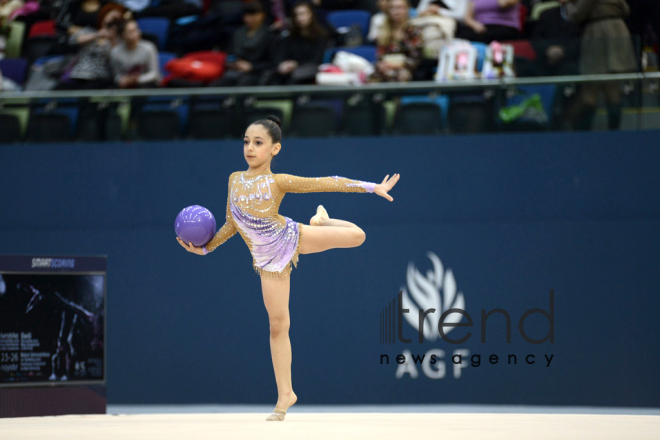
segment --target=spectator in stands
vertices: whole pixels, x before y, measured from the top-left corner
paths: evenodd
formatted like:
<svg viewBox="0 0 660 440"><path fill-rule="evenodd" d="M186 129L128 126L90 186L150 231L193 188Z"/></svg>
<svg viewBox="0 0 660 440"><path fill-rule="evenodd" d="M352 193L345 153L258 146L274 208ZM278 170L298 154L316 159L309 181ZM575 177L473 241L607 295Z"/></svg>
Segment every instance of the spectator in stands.
<svg viewBox="0 0 660 440"><path fill-rule="evenodd" d="M265 71L275 66L276 62L273 45L274 36L264 23L265 15L262 4L257 1L252 1L245 4L243 16L244 25L233 34L232 48L230 54L235 56L236 60L227 62L225 72L221 78L209 84L211 86L246 86L259 84Z"/></svg>
<svg viewBox="0 0 660 440"><path fill-rule="evenodd" d="M100 0L83 0L79 3L76 3L73 7L70 21L71 25L68 29L68 34L73 34L85 27L93 28L97 25L99 13L102 7L102 4Z"/></svg>
<svg viewBox="0 0 660 440"><path fill-rule="evenodd" d="M87 27L83 28L69 37L70 44L79 46L77 61L71 69L67 78L62 78L55 89L100 89L113 87L114 83L110 65L110 52L117 42L117 28L120 21L130 12L122 6L115 4L106 4L99 13L98 30Z"/></svg>
<svg viewBox="0 0 660 440"><path fill-rule="evenodd" d="M294 4L292 23L290 34L283 39L279 54L277 67L271 70L272 76L267 80L267 84L305 84L314 82L318 67L322 62L328 39L328 32L319 24L312 7L309 3L302 1Z"/></svg>
<svg viewBox="0 0 660 440"><path fill-rule="evenodd" d="M420 0L416 9L418 16L429 15L441 15L457 19L464 20L465 16L467 12L468 0L445 0L447 1L439 0Z"/></svg>
<svg viewBox="0 0 660 440"><path fill-rule="evenodd" d="M354 0L312 0L312 3L316 8L326 10L356 9L355 7L356 1Z"/></svg>
<svg viewBox="0 0 660 440"><path fill-rule="evenodd" d="M386 11L388 0L377 0L377 6L379 11L371 16L368 35L367 36L367 40L370 42L375 42L377 38L378 34L381 30L383 26L386 19Z"/></svg>
<svg viewBox="0 0 660 440"><path fill-rule="evenodd" d="M22 0L0 0L0 25L4 24L5 20L15 11L21 8L24 4Z"/></svg>
<svg viewBox="0 0 660 440"><path fill-rule="evenodd" d="M643 41L645 36L649 36L653 35L656 39L660 39L660 2L657 0L626 0L631 10L627 23L631 34L639 41Z"/></svg>
<svg viewBox="0 0 660 440"><path fill-rule="evenodd" d="M127 20L120 23L117 32L121 39L120 43L113 48L110 55L110 62L115 83L120 88L134 88L157 87L161 79L158 57L158 51L154 43L142 39L139 27L135 20Z"/></svg>
<svg viewBox="0 0 660 440"><path fill-rule="evenodd" d="M560 0L570 20L581 25L582 33L579 65L581 74L600 74L633 72L637 70L637 62L629 31L623 19L629 15L630 9L625 0ZM616 81L606 83L586 83L581 85L580 98L569 114L574 128L589 129L597 106L599 91L604 92L608 109L608 127L612 130L619 128L621 117L621 84Z"/></svg>
<svg viewBox="0 0 660 440"><path fill-rule="evenodd" d="M455 37L487 44L495 40L500 41L520 39L521 35L520 12L520 0L471 0L463 23L459 23Z"/></svg>
<svg viewBox="0 0 660 440"><path fill-rule="evenodd" d="M369 82L402 81L409 81L413 79L413 72L421 63L423 47L423 40L420 30L408 21L410 7L407 0L389 0L386 20L377 38L377 47L375 71L369 78Z"/></svg>
<svg viewBox="0 0 660 440"><path fill-rule="evenodd" d="M156 6L151 6L152 2L148 0L120 0L124 5L135 12L135 18L152 17L162 17L167 18L172 21L182 17L194 15L201 15L203 11L203 0L161 0Z"/></svg>
<svg viewBox="0 0 660 440"><path fill-rule="evenodd" d="M524 69L520 62L515 66L519 76L540 76L575 75L579 73L578 64L580 37L580 28L576 23L566 20L562 15L561 9L558 5L541 13L530 36L530 42L534 48L537 55L537 59L527 64L528 68Z"/></svg>

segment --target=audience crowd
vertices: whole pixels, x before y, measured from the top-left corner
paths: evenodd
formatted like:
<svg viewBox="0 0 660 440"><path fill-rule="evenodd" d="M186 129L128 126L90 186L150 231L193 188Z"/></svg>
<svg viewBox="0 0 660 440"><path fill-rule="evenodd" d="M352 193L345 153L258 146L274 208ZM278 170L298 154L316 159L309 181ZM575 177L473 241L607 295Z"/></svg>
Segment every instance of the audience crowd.
<svg viewBox="0 0 660 440"><path fill-rule="evenodd" d="M0 27L6 46L12 22L23 22L25 31L21 55L31 63L50 55L67 55L67 62L60 65L59 77L52 89L91 89L147 87L234 86L312 84L328 50L357 45L375 46L373 70L365 80L369 82L431 80L439 56L437 45L429 54L427 26L434 24L433 17L451 21L450 30L440 29L441 37L447 45L455 38L485 44L493 42L516 42L516 71L519 76L555 75L589 73L630 72L640 68L641 45L657 49L657 37L660 25L660 2L652 0L418 0L412 4L407 0L119 0L112 2L104 0L0 0ZM201 81L192 74L163 79L170 73L158 53L180 58L206 51L223 52L225 61L212 81ZM334 27L330 18L334 10L357 10L372 13L364 29L353 25ZM149 18L165 19L165 35L140 28L140 23ZM614 90L605 90L609 102L619 102ZM2 83L5 89L14 90L18 85L5 78ZM585 99L592 103L595 90L586 91ZM208 62L192 57L191 64Z"/></svg>
<svg viewBox="0 0 660 440"><path fill-rule="evenodd" d="M219 86L253 86L317 84L317 73L326 67L335 51L371 48L371 69L361 77L361 82L399 82L435 79L442 47L465 40L483 47L494 42L512 45L515 53L515 74L519 76L542 76L633 72L642 69L657 69L660 4L659 0L113 0L0 0L0 91ZM592 83L578 89L578 99L566 110L568 122L577 127L592 120L601 93L606 100L610 129L620 126L622 100L620 83ZM11 59L24 59L23 81L15 70L3 72ZM337 24L337 11L354 12L352 20ZM136 100L139 109L144 101Z"/></svg>

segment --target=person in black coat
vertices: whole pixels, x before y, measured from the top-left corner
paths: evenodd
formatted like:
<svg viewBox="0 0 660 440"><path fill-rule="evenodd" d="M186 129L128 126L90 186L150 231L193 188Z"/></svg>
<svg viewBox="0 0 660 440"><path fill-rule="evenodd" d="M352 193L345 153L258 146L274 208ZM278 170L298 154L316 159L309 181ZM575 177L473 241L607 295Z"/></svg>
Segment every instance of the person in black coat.
<svg viewBox="0 0 660 440"><path fill-rule="evenodd" d="M265 71L275 66L276 62L273 47L274 36L265 23L265 14L262 4L258 1L252 1L245 4L243 17L244 25L233 34L231 55L235 56L235 60L227 61L226 70L221 78L208 85L212 86L245 86L258 85Z"/></svg>
<svg viewBox="0 0 660 440"><path fill-rule="evenodd" d="M292 12L292 24L290 32L282 39L277 59L277 67L271 70L270 77L267 81L268 84L306 84L313 83L318 69L318 65L322 63L329 35L326 29L321 26L317 20L312 6L308 3L301 1L294 5Z"/></svg>

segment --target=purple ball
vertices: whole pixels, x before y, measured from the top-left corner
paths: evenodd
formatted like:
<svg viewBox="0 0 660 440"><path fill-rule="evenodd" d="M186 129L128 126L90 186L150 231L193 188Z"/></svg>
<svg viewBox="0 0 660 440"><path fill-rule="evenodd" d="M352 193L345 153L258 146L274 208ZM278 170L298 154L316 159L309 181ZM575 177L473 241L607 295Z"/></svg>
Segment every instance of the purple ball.
<svg viewBox="0 0 660 440"><path fill-rule="evenodd" d="M175 223L175 229L176 235L180 238L187 244L191 242L197 247L206 245L213 237L216 231L216 221L212 213L207 209L198 205L193 205L183 209L176 218Z"/></svg>

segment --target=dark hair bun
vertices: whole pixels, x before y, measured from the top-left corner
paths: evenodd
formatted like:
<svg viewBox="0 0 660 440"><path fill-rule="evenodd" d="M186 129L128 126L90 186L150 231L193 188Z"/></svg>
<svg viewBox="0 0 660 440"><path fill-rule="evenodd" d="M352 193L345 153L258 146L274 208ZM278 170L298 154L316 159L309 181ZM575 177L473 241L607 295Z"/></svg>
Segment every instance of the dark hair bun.
<svg viewBox="0 0 660 440"><path fill-rule="evenodd" d="M281 122L279 118L273 115L270 115L266 117L266 119L272 121L276 124L281 128Z"/></svg>

